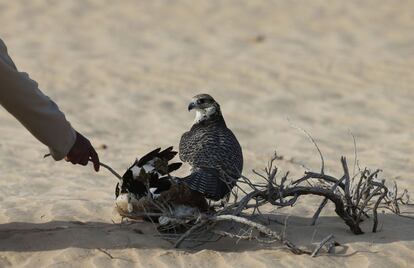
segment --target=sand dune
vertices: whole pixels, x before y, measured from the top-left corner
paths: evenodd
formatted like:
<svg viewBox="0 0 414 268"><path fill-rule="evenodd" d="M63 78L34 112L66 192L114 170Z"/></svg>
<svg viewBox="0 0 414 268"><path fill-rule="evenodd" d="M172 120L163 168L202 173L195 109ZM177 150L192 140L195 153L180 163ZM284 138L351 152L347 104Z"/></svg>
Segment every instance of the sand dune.
<svg viewBox="0 0 414 268"><path fill-rule="evenodd" d="M4 1L0 2L0 36L7 44L11 55L20 69L30 73L44 91L57 102L75 128L90 138L97 147L105 143L109 148L99 150L101 160L119 171L125 170L136 157L158 146L177 145L181 134L191 126L192 115L185 110L192 95L203 92L212 94L221 105L227 123L239 138L244 151L246 176L254 177L250 169L263 167L275 148L286 158L291 158L313 169L319 169L319 158L312 144L292 124L308 130L316 139L325 155L328 173L340 172L339 156L344 155L351 159L355 153L349 130L357 137L360 165L384 169L384 176L413 192L414 153L414 77L412 73L414 66L414 4L410 1L242 1L126 1L116 4L112 1ZM293 208L276 212L281 219L290 214L287 236L299 245L306 246L317 243L331 232L344 247L337 249L336 255L313 258L293 255L285 250L226 240L193 250L172 250L167 242L155 237L152 225L141 223L120 226L112 223L115 178L104 170L96 175L91 169L41 158L48 151L2 109L0 113L0 267L87 267L126 266L157 267L321 267L345 266L352 267L407 267L413 264L414 240L413 222L387 214L380 216L381 233L353 236L329 208L324 211L316 229L309 226L309 220L320 200L316 198L306 199ZM293 176L303 173L301 166L281 163L283 170L290 169Z"/></svg>

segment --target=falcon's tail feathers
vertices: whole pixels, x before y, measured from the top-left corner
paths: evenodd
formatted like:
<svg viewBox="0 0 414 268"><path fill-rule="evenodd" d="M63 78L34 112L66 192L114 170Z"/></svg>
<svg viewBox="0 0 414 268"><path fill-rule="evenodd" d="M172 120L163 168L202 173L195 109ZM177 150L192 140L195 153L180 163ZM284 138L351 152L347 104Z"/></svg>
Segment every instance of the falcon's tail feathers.
<svg viewBox="0 0 414 268"><path fill-rule="evenodd" d="M208 198L216 201L221 199L225 197L229 193L236 183L235 181L229 182L222 180L220 175L218 171L210 168L197 168L197 170L194 170L192 174L182 179L185 184L187 184L190 189L194 190L203 194Z"/></svg>

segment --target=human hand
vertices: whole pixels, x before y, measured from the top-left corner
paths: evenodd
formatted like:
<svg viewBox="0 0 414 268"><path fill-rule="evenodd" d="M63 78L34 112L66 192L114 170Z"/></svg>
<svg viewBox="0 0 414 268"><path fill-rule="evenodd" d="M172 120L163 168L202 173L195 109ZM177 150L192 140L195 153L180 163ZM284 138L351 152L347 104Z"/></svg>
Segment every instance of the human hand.
<svg viewBox="0 0 414 268"><path fill-rule="evenodd" d="M97 173L99 170L100 164L98 155L94 148L88 139L82 135L80 133L76 132L76 140L74 144L69 152L65 158L66 161L70 162L75 165L75 164L79 164L85 166L87 165L89 161L93 162L94 168Z"/></svg>

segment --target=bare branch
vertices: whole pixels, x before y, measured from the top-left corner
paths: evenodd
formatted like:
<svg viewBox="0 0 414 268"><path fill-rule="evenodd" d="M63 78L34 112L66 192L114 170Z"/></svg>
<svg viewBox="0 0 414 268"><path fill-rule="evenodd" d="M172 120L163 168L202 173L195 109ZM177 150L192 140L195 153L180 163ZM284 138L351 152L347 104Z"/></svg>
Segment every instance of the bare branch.
<svg viewBox="0 0 414 268"><path fill-rule="evenodd" d="M321 159L321 174L324 174L324 170L325 164L323 155L318 145L314 139L310 134L310 133L306 131L306 130L299 127L295 125L291 122L289 118L288 117L288 122L290 122L291 126L302 132L309 138L316 148L318 152Z"/></svg>
<svg viewBox="0 0 414 268"><path fill-rule="evenodd" d="M326 237L326 238L322 240L318 247L312 252L311 257L316 257L319 252L325 244L329 242L334 237L331 233L330 235Z"/></svg>

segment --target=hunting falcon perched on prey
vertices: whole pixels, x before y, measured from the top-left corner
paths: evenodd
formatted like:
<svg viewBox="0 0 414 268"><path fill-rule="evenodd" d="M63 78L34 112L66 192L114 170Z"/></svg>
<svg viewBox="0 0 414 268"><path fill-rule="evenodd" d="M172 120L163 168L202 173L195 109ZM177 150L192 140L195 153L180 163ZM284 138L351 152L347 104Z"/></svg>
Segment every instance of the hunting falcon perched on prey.
<svg viewBox="0 0 414 268"><path fill-rule="evenodd" d="M189 188L202 194L206 197L213 200L219 200L226 196L236 184L237 180L240 178L243 166L243 157L241 148L237 139L231 130L227 128L226 124L221 112L219 104L208 94L202 94L194 96L188 107L188 111L195 110L196 112L195 120L190 130L182 135L179 146L179 154L181 161L186 162L191 165L191 174L182 180Z"/></svg>

